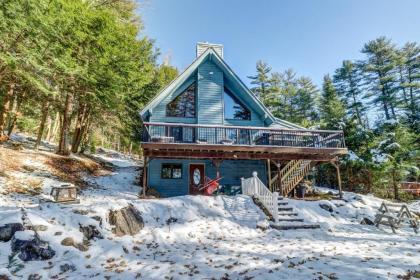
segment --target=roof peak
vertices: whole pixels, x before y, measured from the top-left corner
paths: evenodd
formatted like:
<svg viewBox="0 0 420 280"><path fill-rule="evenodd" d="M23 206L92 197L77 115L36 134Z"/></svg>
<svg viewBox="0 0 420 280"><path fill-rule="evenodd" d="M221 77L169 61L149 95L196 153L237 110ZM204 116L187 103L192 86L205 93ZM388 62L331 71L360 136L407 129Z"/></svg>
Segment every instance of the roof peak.
<svg viewBox="0 0 420 280"><path fill-rule="evenodd" d="M198 57L202 54L208 49L210 48L214 50L222 59L223 57L223 46L222 44L218 44L206 42L197 42L196 47L196 57Z"/></svg>

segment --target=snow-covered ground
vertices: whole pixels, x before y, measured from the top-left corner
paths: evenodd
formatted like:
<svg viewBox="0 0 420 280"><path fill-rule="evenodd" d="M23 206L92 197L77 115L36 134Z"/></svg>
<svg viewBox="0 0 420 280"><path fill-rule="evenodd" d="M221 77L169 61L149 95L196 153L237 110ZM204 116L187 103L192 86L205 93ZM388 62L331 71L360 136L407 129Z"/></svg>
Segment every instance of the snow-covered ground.
<svg viewBox="0 0 420 280"><path fill-rule="evenodd" d="M65 205L43 202L39 198L47 198L51 185L59 183L57 179L44 178L42 182L43 194L36 196L9 194L0 196L0 225L21 220L21 206L25 209L32 224L47 226L47 231L39 231L40 238L47 241L56 252L55 256L47 261L19 262L10 262L10 242L0 242L0 274L15 272L11 278L26 279L33 273L45 279L254 279L397 279L398 275L406 275L408 271L420 270L420 236L407 227L394 234L388 229L359 224L364 217L372 219L382 200L374 197L350 193L344 193L345 201L288 201L305 221L320 224L321 229L280 231L269 229L265 231L256 228L257 223L265 219L264 213L247 196L239 195L234 197L220 196L215 197L187 196L165 199L140 200L137 196L140 188L134 183L139 169L132 160L99 155L102 160L109 161L117 166L112 173L106 176L85 178L95 186L82 191L79 204ZM141 212L146 226L137 235L118 237L113 234L107 221L109 210L124 207L131 204ZM77 242L82 242L83 235L79 230L79 225L95 225L105 238L91 241L88 251L82 252L75 248L61 245L63 238L71 237ZM333 213L320 208L319 203L331 205ZM43 164L32 164L37 169L44 169ZM410 206L417 208L420 204L416 203Z"/></svg>

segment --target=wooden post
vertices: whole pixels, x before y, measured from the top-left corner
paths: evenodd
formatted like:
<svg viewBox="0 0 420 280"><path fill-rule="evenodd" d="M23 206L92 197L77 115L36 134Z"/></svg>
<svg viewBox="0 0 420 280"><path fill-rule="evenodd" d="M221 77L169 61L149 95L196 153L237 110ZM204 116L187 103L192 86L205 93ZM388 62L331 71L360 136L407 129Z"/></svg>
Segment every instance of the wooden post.
<svg viewBox="0 0 420 280"><path fill-rule="evenodd" d="M143 186L142 191L143 197L146 197L147 180L147 170L148 158L144 156L143 157L143 180L142 184Z"/></svg>
<svg viewBox="0 0 420 280"><path fill-rule="evenodd" d="M274 212L272 213L273 217L275 223L278 223L279 220L278 209L279 193L277 192L273 192L273 202L272 200L273 208L272 210Z"/></svg>
<svg viewBox="0 0 420 280"><path fill-rule="evenodd" d="M216 178L219 178L220 176L220 166L223 160L219 159L213 159L212 161L214 166L216 167Z"/></svg>
<svg viewBox="0 0 420 280"><path fill-rule="evenodd" d="M336 159L333 161L331 161L332 165L335 167L337 175L337 179L339 190L339 194L341 200L343 197L342 191L342 187L340 171L339 165L338 158L334 158Z"/></svg>
<svg viewBox="0 0 420 280"><path fill-rule="evenodd" d="M281 174L281 161L277 161L276 164L278 175L278 190L274 190L277 191L278 191L281 196L283 196L282 181Z"/></svg>
<svg viewBox="0 0 420 280"><path fill-rule="evenodd" d="M272 186L271 168L271 160L269 159L267 159L268 176L268 182L269 188L272 192L273 191Z"/></svg>

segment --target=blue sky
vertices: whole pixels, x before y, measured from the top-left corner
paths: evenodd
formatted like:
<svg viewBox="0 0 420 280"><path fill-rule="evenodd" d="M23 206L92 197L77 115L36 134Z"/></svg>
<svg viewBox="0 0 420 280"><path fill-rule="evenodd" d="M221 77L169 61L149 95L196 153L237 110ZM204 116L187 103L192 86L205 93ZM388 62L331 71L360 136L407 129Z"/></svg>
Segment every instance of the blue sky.
<svg viewBox="0 0 420 280"><path fill-rule="evenodd" d="M256 61L261 59L269 63L275 71L282 71L288 68L294 69L298 74L312 78L316 84L320 85L324 74L333 72L344 59L357 59L362 57L360 50L365 42L383 35L392 39L396 44L400 45L408 41L420 41L420 0L280 0L276 1L260 0L214 0L210 1L198 0L142 0L139 11L145 24L145 34L156 41L156 45L162 53L161 57L170 56L170 63L181 70L185 69L195 57L195 45L198 40L224 44L225 60L248 85L250 81L246 77L254 73Z"/></svg>

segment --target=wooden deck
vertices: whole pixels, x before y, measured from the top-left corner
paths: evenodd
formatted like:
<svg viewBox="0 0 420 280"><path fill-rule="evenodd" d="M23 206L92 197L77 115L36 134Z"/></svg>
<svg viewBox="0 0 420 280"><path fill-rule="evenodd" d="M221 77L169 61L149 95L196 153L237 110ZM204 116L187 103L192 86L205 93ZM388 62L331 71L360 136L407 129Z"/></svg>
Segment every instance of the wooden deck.
<svg viewBox="0 0 420 280"><path fill-rule="evenodd" d="M336 157L347 154L347 148L327 148L297 147L274 146L262 145L254 146L242 145L202 144L162 143L144 143L143 141L142 145L144 156L158 158L185 158L198 159L202 158L215 159L265 159L282 160L305 159L319 161L330 161Z"/></svg>
<svg viewBox="0 0 420 280"><path fill-rule="evenodd" d="M330 161L338 156L344 155L348 152L345 146L343 132L341 131L300 129L286 129L259 127L237 126L207 125L172 123L144 123L142 140L141 144L144 152L144 156L164 158L198 158L221 159L264 159L283 160L304 159L320 161Z"/></svg>

